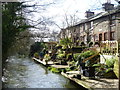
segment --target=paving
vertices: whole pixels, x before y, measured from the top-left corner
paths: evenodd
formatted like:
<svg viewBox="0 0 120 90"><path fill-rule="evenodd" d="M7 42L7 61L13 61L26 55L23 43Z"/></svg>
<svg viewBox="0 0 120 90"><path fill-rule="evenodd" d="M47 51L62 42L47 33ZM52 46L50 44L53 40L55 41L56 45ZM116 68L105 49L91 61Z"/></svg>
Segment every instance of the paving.
<svg viewBox="0 0 120 90"><path fill-rule="evenodd" d="M118 90L118 84L119 80L117 79L110 79L100 78L96 79L98 78L93 79L89 79L89 78L84 76L80 74L80 71L70 71L65 73L63 72L60 73L67 78L68 78L73 81L80 85L81 85L86 88L90 90L101 89L109 89L113 88L114 90ZM54 62L50 61L49 60L48 65L52 66L50 67L61 68L67 68L70 66L66 65L54 65ZM41 61L38 59L34 58L32 59L44 65L46 65L46 62L44 61L45 60ZM77 74L81 75L81 79L75 78L74 75L79 75Z"/></svg>

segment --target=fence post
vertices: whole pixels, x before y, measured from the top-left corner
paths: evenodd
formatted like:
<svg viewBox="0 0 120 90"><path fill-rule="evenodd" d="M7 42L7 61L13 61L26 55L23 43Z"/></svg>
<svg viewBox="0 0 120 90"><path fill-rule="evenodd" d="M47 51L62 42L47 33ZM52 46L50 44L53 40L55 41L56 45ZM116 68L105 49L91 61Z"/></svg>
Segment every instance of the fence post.
<svg viewBox="0 0 120 90"><path fill-rule="evenodd" d="M120 38L118 41L118 45L117 49L118 47L117 51L118 49L118 53L119 61L118 59L119 69L119 84L118 82L119 87L118 85L119 90L120 90Z"/></svg>

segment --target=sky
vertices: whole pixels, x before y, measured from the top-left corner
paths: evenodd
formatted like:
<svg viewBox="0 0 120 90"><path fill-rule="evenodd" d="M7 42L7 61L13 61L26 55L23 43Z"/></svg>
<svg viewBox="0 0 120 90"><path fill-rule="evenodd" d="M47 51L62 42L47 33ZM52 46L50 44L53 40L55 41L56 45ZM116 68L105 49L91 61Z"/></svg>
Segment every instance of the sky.
<svg viewBox="0 0 120 90"><path fill-rule="evenodd" d="M65 22L65 15L70 16L71 14L71 16L75 15L76 16L78 21L82 20L80 19L85 19L85 12L90 9L90 10L95 12L95 14L101 12L103 12L102 5L104 3L108 1L111 1L111 3L117 5L117 1L116 3L115 0L33 0L30 2L27 3L30 4L34 4L45 5L51 3L53 3L47 6L44 6L45 10L41 10L42 7L37 9L39 10L37 11L41 11L38 13L34 13L33 17L32 15L27 15L34 20L36 20L40 18L42 16L46 17L47 18L51 18L49 19L55 22L55 24L53 25L48 25L48 26L50 30L51 31L55 31L59 32L60 30L60 28L64 28L67 26L62 23ZM38 32L37 29L36 32ZM26 0L28 1L30 0Z"/></svg>

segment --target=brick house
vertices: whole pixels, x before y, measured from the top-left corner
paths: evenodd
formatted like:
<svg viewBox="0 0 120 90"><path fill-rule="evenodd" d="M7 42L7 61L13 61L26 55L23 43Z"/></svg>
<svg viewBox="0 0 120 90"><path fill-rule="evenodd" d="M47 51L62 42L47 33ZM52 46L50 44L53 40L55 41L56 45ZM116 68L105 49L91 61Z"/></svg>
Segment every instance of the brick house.
<svg viewBox="0 0 120 90"><path fill-rule="evenodd" d="M119 5L117 8L113 9L112 9L110 5L110 10L109 10L107 5L107 10L106 10L103 12L99 13L95 15L94 16L94 12L88 11L84 12L86 13L86 18L88 19L84 19L82 20L77 24L73 26L68 27L64 29L62 29L58 36L59 36L59 38L71 37L73 42L75 45L79 45L81 41L82 42L87 43L91 41L93 42L100 41L104 41L108 40L111 41L120 39L120 10ZM106 4L102 4L104 5L108 4L107 2ZM112 5L113 7L113 4ZM78 41L80 42L77 42Z"/></svg>

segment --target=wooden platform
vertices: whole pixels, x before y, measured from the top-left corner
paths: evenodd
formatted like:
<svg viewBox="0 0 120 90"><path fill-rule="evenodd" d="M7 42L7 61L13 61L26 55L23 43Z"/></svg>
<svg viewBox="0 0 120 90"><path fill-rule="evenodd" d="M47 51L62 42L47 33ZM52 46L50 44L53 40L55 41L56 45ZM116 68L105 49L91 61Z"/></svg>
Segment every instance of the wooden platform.
<svg viewBox="0 0 120 90"><path fill-rule="evenodd" d="M64 68L68 68L70 66L66 65L54 65L54 62L52 61L48 61L47 65L50 65L51 67L60 68L58 69L62 68L60 69ZM44 60L42 61L36 58L34 58L32 59L44 65L46 65L46 62Z"/></svg>
<svg viewBox="0 0 120 90"><path fill-rule="evenodd" d="M51 65L51 67L60 68L68 68L70 66L66 65Z"/></svg>
<svg viewBox="0 0 120 90"><path fill-rule="evenodd" d="M46 62L43 60L42 62L40 59L34 58L32 59L44 65L46 65ZM55 63L52 61L48 61L47 65L53 65Z"/></svg>
<svg viewBox="0 0 120 90"><path fill-rule="evenodd" d="M80 71L68 71L70 72L66 72L66 74L80 74Z"/></svg>
<svg viewBox="0 0 120 90"><path fill-rule="evenodd" d="M104 88L108 89L111 88L109 89L114 88L115 88L115 90L118 88L118 79L92 79L84 78L84 76L82 76L81 80L76 78L72 78L71 75L67 74L63 72L61 74L66 77L80 85L90 90L93 90L98 88L99 89L106 89Z"/></svg>
<svg viewBox="0 0 120 90"><path fill-rule="evenodd" d="M62 75L71 80L84 87L90 90L99 89L107 89L111 88L109 89L114 88L116 90L118 88L118 84L119 80L117 79L90 79L87 77L81 76L81 79L74 78L73 76L81 73L79 72L81 71L70 71L65 73L63 72L61 73ZM67 68L70 66L66 65L52 65L55 63L51 61L49 61L48 64L49 65L52 67L59 68ZM44 60L42 61L38 59L34 58L32 59L46 66L46 62Z"/></svg>

